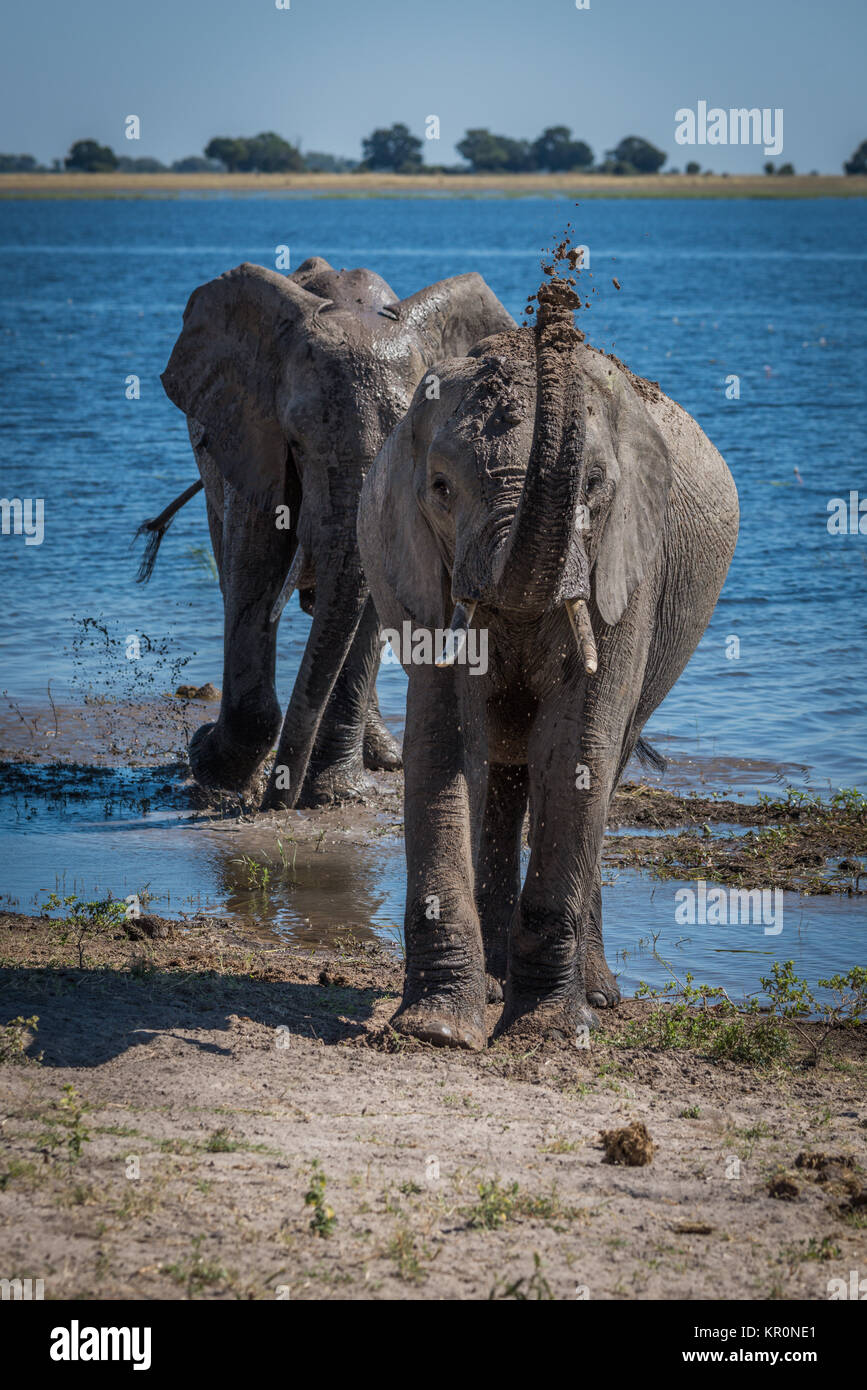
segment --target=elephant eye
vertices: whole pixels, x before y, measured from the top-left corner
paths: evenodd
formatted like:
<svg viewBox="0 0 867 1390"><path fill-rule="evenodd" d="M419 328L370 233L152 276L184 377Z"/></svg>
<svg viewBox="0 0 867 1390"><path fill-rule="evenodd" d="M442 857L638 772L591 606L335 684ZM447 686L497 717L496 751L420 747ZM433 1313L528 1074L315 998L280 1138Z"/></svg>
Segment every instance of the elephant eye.
<svg viewBox="0 0 867 1390"><path fill-rule="evenodd" d="M437 475L432 482L432 491L437 498L443 505L447 505L451 501L452 491L450 485L447 479L441 475Z"/></svg>
<svg viewBox="0 0 867 1390"><path fill-rule="evenodd" d="M604 480L601 471L595 470L588 477L586 485L586 491L589 494L597 490L602 484Z"/></svg>

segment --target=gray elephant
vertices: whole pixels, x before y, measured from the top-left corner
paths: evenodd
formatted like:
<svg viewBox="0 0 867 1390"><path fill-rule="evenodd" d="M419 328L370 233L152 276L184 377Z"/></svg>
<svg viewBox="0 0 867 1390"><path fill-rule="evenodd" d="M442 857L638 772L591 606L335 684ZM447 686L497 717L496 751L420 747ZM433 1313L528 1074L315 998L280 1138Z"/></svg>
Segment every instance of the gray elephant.
<svg viewBox="0 0 867 1390"><path fill-rule="evenodd" d="M710 620L734 550L738 524L737 493L726 464L693 419L656 387L585 343L569 311L541 294L537 326L499 334L432 369L441 382L439 401L419 391L367 476L359 509L361 556L381 621L399 644L409 683L404 749L407 876L405 989L395 1028L430 1042L475 1049L486 1044L485 1001L506 996L498 1030L510 1037L574 1035L578 1025L597 1023L592 1007L614 1006L620 996L602 948L600 861L608 803L644 724L680 675ZM521 838L529 799L531 860L521 886Z"/></svg>
<svg viewBox="0 0 867 1390"><path fill-rule="evenodd" d="M289 277L255 265L242 265L195 290L184 313L184 325L162 378L167 395L185 413L206 497L209 524L224 602L224 665L220 717L198 729L190 744L190 765L200 784L249 792L280 729L275 763L262 805L292 808L300 801L340 800L356 795L366 782L363 766L400 766L397 750L382 723L375 700L378 625L358 554L355 523L362 478L431 362L445 354L463 353L481 338L514 322L477 273L450 278L399 301L382 278L364 269L336 271L323 258L311 258ZM280 613L294 586L314 619L283 725L275 688L276 635ZM180 499L153 522L144 573Z"/></svg>

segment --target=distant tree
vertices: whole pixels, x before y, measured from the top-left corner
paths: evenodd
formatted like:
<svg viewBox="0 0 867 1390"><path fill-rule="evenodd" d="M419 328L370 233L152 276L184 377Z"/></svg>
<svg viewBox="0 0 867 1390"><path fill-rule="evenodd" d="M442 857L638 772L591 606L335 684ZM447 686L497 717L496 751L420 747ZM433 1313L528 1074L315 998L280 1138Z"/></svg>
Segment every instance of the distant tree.
<svg viewBox="0 0 867 1390"><path fill-rule="evenodd" d="M766 176L771 176L775 174L775 167L773 161L767 161L763 167L763 171Z"/></svg>
<svg viewBox="0 0 867 1390"><path fill-rule="evenodd" d="M614 159L610 151L608 157L601 163L597 167L596 172L603 174L621 176L636 176L639 172L633 164L619 160Z"/></svg>
<svg viewBox="0 0 867 1390"><path fill-rule="evenodd" d="M114 171L118 164L117 156L110 147L100 145L95 140L87 139L74 142L64 162L67 170L96 173Z"/></svg>
<svg viewBox="0 0 867 1390"><path fill-rule="evenodd" d="M362 141L363 165L370 170L388 170L401 173L412 172L422 166L422 141L411 133L405 123L396 123L390 127L376 129Z"/></svg>
<svg viewBox="0 0 867 1390"><path fill-rule="evenodd" d="M867 174L867 140L864 140L859 146L853 154L850 160L846 161L843 165L846 175L862 175Z"/></svg>
<svg viewBox="0 0 867 1390"><path fill-rule="evenodd" d="M0 154L0 173L17 173L36 172L39 167L35 158L30 155L22 155Z"/></svg>
<svg viewBox="0 0 867 1390"><path fill-rule="evenodd" d="M493 134L485 128L475 128L467 131L456 147L461 156L470 163L474 172L521 172L533 169L535 164L530 142Z"/></svg>
<svg viewBox="0 0 867 1390"><path fill-rule="evenodd" d="M792 163L785 163L776 170L778 176L791 176L795 174L795 169Z"/></svg>
<svg viewBox="0 0 867 1390"><path fill-rule="evenodd" d="M117 161L118 172L145 173L167 172L167 166L157 159L149 157L139 157L135 158L120 156Z"/></svg>
<svg viewBox="0 0 867 1390"><path fill-rule="evenodd" d="M189 173L219 172L221 165L219 161L198 156L189 156L173 162L170 169L174 172Z"/></svg>
<svg viewBox="0 0 867 1390"><path fill-rule="evenodd" d="M547 127L531 146L531 155L533 166L538 169L553 172L590 167L593 162L593 151L584 141L573 141L571 129L565 126Z"/></svg>
<svg viewBox="0 0 867 1390"><path fill-rule="evenodd" d="M630 166L640 174L656 173L666 161L668 155L640 137L630 136L621 140L615 149L607 152L607 156L617 164Z"/></svg>
<svg viewBox="0 0 867 1390"><path fill-rule="evenodd" d="M219 161L228 172L289 172L304 169L303 159L297 148L273 132L263 132L253 137L214 137L203 150L207 159Z"/></svg>
<svg viewBox="0 0 867 1390"><path fill-rule="evenodd" d="M358 161L337 156L325 152L311 151L303 156L304 166L308 171L330 173L350 172L358 168Z"/></svg>
<svg viewBox="0 0 867 1390"><path fill-rule="evenodd" d="M689 161L685 167L685 173L688 175L698 175L701 171L701 167L699 163L695 161Z"/></svg>
<svg viewBox="0 0 867 1390"><path fill-rule="evenodd" d="M267 173L301 171L304 167L304 161L298 149L274 132L263 132L245 141L247 150L239 165L241 171L253 171Z"/></svg>
<svg viewBox="0 0 867 1390"><path fill-rule="evenodd" d="M240 166L240 161L246 157L247 151L247 142L241 139L228 137L214 137L203 150L206 158L217 161L229 172L236 172Z"/></svg>

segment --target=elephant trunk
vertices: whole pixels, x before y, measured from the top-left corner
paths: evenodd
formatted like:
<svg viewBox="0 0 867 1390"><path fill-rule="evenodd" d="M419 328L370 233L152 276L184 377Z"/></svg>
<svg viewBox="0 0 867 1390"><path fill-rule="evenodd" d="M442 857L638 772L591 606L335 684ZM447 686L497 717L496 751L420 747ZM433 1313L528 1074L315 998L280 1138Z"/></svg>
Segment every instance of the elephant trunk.
<svg viewBox="0 0 867 1390"><path fill-rule="evenodd" d="M586 598L589 594L588 562L577 522L583 475L585 430L584 399L578 363L578 349L583 337L572 326L571 312L560 309L541 314L535 332L537 391L533 441L522 491L509 533L493 565L493 601L502 608L541 614L571 598Z"/></svg>

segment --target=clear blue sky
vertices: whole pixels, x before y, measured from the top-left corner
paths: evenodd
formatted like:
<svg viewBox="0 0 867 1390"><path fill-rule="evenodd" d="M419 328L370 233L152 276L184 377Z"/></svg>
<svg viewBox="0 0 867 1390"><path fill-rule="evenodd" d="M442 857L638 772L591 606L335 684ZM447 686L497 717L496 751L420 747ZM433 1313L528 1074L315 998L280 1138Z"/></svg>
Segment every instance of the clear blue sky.
<svg viewBox="0 0 867 1390"><path fill-rule="evenodd" d="M764 156L757 147L708 147L694 152L674 144L675 110L705 99L710 105L784 108L785 158L804 171L836 172L867 133L865 85L866 0L590 0L590 10L577 11L573 0L293 0L287 12L266 0L33 0L6 7L0 63L0 152L35 154L43 162L64 154L73 140L91 136L130 156L151 155L167 161L200 151L211 136L274 130L305 147L359 158L361 137L376 126L403 120L420 136L427 114L440 116L442 139L424 144L428 161L454 162L454 144L470 125L531 139L546 125L564 123L600 155L626 134L640 134L669 152L669 163L681 167L690 156L719 171L760 171ZM141 116L140 142L123 139L123 120L129 113Z"/></svg>

